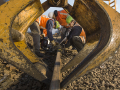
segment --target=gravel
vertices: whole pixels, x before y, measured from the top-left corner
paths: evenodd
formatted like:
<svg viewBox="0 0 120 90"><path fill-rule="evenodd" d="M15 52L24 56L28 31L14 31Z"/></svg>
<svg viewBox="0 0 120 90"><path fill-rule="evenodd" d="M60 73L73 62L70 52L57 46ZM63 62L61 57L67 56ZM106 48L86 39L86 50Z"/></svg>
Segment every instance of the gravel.
<svg viewBox="0 0 120 90"><path fill-rule="evenodd" d="M85 76L80 77L76 80L71 83L69 83L71 84L67 86L66 90L120 90L120 62L119 58L120 54L120 47L118 51L117 50L114 57L113 55L113 57L109 59L100 66L99 67L94 69L87 74L83 75ZM64 71L63 76L65 75L66 77L65 73L69 74L67 73L69 72L65 72Z"/></svg>
<svg viewBox="0 0 120 90"><path fill-rule="evenodd" d="M114 56L110 58L100 66L99 67L94 69L88 73L81 77L80 77L76 80L75 80L71 83L65 88L62 90L120 90L120 59L119 61L120 53L120 47L115 53L115 55ZM12 71L16 71L16 72L13 76L13 78L15 74L17 79L19 76L19 79L17 83L14 83L11 85L8 86L10 87L3 88L5 85L3 87L1 83L0 90L49 90L49 86L46 85L30 76L18 70L19 71L13 69ZM67 50L65 54L63 54L61 58L62 62L62 66L63 66L71 60L77 53L77 52L75 49L74 52L70 50ZM56 56L56 54L52 54L46 53L46 56L48 57L43 58L43 61L48 64L49 67L54 68L54 64ZM8 70L9 73L10 69L8 65L1 62L0 63L0 80L2 80L5 75L4 73ZM72 67L66 71L62 73L62 79L63 79L77 66L73 66L75 67ZM8 79L7 83L13 83L9 81L9 79ZM17 76L17 73L21 73L20 75L18 74ZM14 82L14 78L13 81ZM5 70L6 68L6 71Z"/></svg>

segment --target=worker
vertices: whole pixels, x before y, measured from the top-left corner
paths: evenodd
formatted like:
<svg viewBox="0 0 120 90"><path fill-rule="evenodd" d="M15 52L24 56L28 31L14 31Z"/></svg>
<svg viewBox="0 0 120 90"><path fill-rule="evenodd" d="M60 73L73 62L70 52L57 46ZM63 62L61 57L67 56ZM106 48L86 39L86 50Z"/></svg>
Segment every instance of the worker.
<svg viewBox="0 0 120 90"><path fill-rule="evenodd" d="M42 15L34 22L33 23L30 27L32 33L34 45L34 49L35 53L38 57L42 57L45 56L41 53L40 52L40 37L41 33L40 29L44 29L45 30L46 28L48 38L49 38L53 46L56 46L57 42L55 42L53 38L52 33L53 28L59 28L60 24L59 26L58 23L55 22L51 19L44 15Z"/></svg>
<svg viewBox="0 0 120 90"><path fill-rule="evenodd" d="M69 43L74 47L76 48L78 52L83 48L86 42L86 36L85 32L81 26L69 15L68 17L67 15L66 21L72 29L71 30L68 36L67 37L67 43Z"/></svg>
<svg viewBox="0 0 120 90"><path fill-rule="evenodd" d="M42 27L41 25L40 28L40 29L42 33L40 34L44 35L42 36L46 38L48 36L47 33L47 29ZM55 29L60 29L60 25L58 21L55 21L54 25L55 24L54 30ZM38 19L37 20L38 22Z"/></svg>
<svg viewBox="0 0 120 90"><path fill-rule="evenodd" d="M69 14L64 10L59 11L55 10L54 12L49 12L48 17L58 21L59 22L61 26L63 26L61 33L61 40L70 32L71 28L70 28L68 23L67 25L66 19Z"/></svg>

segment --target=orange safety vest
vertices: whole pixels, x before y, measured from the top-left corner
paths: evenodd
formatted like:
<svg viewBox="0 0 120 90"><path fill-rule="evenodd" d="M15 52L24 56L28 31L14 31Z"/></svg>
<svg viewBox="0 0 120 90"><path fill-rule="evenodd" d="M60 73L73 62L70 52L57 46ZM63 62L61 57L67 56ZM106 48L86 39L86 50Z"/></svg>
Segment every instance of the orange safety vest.
<svg viewBox="0 0 120 90"><path fill-rule="evenodd" d="M69 28L69 26L66 21L66 19L68 15L68 13L64 10L56 12L58 13L58 17L57 15L56 19L60 24L61 25L67 28Z"/></svg>
<svg viewBox="0 0 120 90"><path fill-rule="evenodd" d="M86 34L83 28L82 29L82 30L79 36L84 44L85 42L86 44ZM76 24L73 26L80 26L81 27L76 21Z"/></svg>
<svg viewBox="0 0 120 90"><path fill-rule="evenodd" d="M79 36L80 36L81 39L83 43L86 43L86 35L84 29L82 29L82 31Z"/></svg>
<svg viewBox="0 0 120 90"><path fill-rule="evenodd" d="M47 22L50 18L46 17L48 16L42 15L36 20L39 24L41 30L42 29L43 29L43 33L46 38L47 35L47 31L46 26ZM52 20L53 19L51 19L51 20Z"/></svg>

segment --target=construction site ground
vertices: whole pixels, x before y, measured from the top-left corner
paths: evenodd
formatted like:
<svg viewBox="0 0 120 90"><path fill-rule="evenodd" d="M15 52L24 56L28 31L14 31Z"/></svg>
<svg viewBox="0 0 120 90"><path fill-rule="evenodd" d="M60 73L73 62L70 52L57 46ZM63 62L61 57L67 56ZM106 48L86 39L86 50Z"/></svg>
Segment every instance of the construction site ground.
<svg viewBox="0 0 120 90"><path fill-rule="evenodd" d="M88 73L81 77L80 77L76 80L71 83L64 89L62 90L120 90L120 59L119 61L120 55L120 48L114 53L116 54L112 57L109 57L107 61L105 62L100 66L99 66ZM17 69L13 66L9 64L5 61L4 60L0 60L0 90L49 90L49 86L48 86L41 82L37 80L25 73ZM70 48L68 49L67 49L65 54L62 55L61 59L62 63L62 67L74 57L77 53L77 51L75 50L71 50L71 48ZM54 67L54 63L56 58L56 54L52 53L46 53L43 51L42 51L45 55L46 56L42 59L52 70ZM64 79L77 65L73 67L72 67L64 72L62 72L62 79ZM30 37L27 33L26 38L27 36L27 42L33 43L31 36ZM59 38L55 37L53 38L58 39L60 39L60 36ZM31 45L33 45L32 43Z"/></svg>

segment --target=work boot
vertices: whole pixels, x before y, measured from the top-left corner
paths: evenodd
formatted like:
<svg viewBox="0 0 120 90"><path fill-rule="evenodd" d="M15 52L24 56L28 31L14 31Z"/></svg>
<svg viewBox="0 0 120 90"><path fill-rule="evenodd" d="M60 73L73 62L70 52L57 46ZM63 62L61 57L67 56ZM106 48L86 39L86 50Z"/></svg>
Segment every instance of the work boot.
<svg viewBox="0 0 120 90"><path fill-rule="evenodd" d="M72 50L76 50L76 48L74 47L72 47Z"/></svg>
<svg viewBox="0 0 120 90"><path fill-rule="evenodd" d="M39 57L43 57L45 55L43 54L38 51L39 52L35 52L35 54Z"/></svg>

